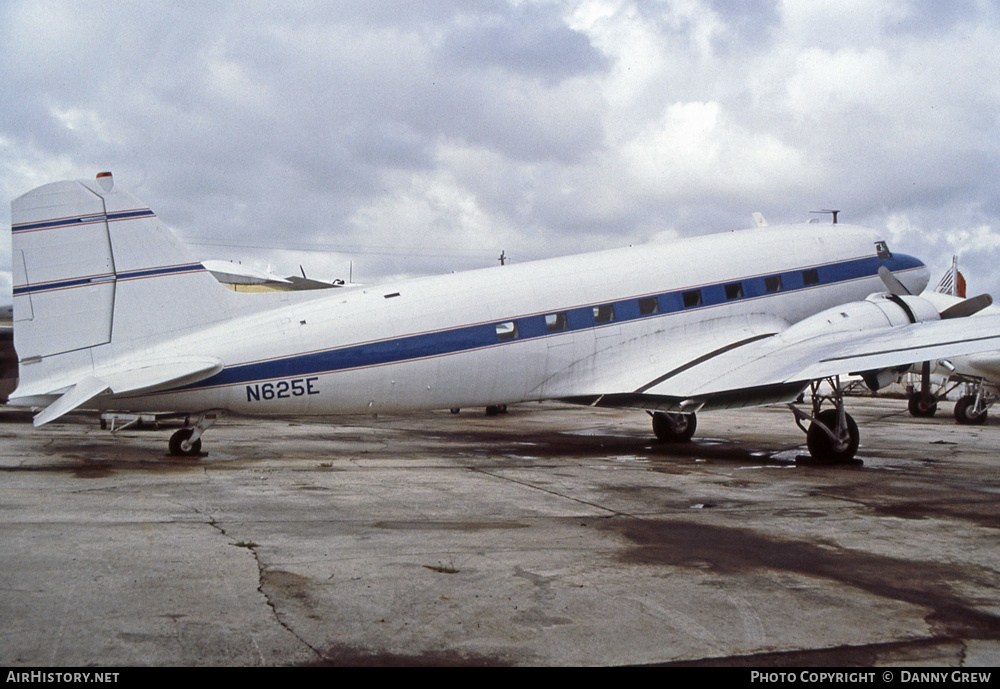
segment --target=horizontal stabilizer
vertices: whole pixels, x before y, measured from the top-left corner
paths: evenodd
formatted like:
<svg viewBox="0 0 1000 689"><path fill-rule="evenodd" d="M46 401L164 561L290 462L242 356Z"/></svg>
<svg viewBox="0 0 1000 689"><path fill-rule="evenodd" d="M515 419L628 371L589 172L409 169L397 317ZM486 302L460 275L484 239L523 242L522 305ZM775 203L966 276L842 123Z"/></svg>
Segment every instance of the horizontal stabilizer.
<svg viewBox="0 0 1000 689"><path fill-rule="evenodd" d="M80 407L102 393L109 391L116 394L151 392L184 385L202 380L216 374L224 368L220 360L210 357L182 357L174 359L149 362L138 368L105 372L100 378L88 377L78 382L59 398L34 417L34 426L38 427L56 419L69 412Z"/></svg>
<svg viewBox="0 0 1000 689"><path fill-rule="evenodd" d="M153 392L168 388L178 387L202 380L216 374L224 368L220 360L213 357L180 357L176 359L151 361L140 367L113 373L103 376L110 384L111 391L116 394L143 392Z"/></svg>
<svg viewBox="0 0 1000 689"><path fill-rule="evenodd" d="M34 417L33 426L38 427L54 420L84 404L98 395L108 390L110 386L107 382L92 377L88 377L77 383L72 388Z"/></svg>

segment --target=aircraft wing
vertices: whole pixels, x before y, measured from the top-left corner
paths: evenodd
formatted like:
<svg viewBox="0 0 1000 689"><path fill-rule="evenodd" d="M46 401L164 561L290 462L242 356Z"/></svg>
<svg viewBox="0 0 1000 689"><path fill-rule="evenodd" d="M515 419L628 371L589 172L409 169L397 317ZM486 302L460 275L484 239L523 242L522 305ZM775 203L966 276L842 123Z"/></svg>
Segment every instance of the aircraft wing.
<svg viewBox="0 0 1000 689"><path fill-rule="evenodd" d="M1000 316L927 321L878 329L819 333L802 339L791 329L779 334L739 344L666 373L631 394L676 401L673 408L688 410L750 406L770 397L775 401L794 398L810 381L838 375L904 367L917 362L1000 349Z"/></svg>

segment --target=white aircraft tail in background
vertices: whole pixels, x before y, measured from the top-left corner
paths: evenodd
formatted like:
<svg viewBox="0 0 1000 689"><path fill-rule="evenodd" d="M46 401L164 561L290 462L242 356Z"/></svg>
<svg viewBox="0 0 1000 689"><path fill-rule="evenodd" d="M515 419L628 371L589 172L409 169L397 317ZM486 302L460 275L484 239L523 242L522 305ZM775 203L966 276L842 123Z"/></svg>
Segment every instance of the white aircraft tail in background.
<svg viewBox="0 0 1000 689"><path fill-rule="evenodd" d="M695 412L788 403L814 457L837 462L853 459L859 443L858 427L845 411L838 375L858 371L873 388L894 379L913 362L1000 349L1000 317L956 319L980 308L978 301L942 312L917 295L927 284L927 268L916 258L892 252L875 231L843 224L775 226L434 277L332 290L240 295L220 286L143 203L115 186L109 173L94 181L60 182L37 188L12 202L14 281L14 338L20 378L9 404L40 409L34 423L41 426L76 408L130 412L177 412L196 420L170 438L174 454L199 454L202 434L220 412L263 415L394 413L423 409L502 405L527 400L559 399L594 406L631 407L648 411L661 441L688 441L696 428ZM793 402L811 385L812 410L803 412ZM833 393L820 395L818 384L831 381Z"/></svg>

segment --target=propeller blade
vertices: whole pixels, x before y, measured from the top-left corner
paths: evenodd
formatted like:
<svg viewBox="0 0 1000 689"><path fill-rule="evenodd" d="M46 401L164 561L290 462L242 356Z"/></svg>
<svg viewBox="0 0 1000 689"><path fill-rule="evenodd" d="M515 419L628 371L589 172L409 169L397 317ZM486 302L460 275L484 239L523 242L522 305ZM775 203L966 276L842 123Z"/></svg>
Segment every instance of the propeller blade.
<svg viewBox="0 0 1000 689"><path fill-rule="evenodd" d="M957 318L970 316L991 305L993 301L990 295L985 293L974 297L969 298L950 307L942 311L940 315L941 319Z"/></svg>
<svg viewBox="0 0 1000 689"><path fill-rule="evenodd" d="M900 296L911 295L911 293L902 282L891 273L884 265L878 268L878 274L890 293L896 296Z"/></svg>

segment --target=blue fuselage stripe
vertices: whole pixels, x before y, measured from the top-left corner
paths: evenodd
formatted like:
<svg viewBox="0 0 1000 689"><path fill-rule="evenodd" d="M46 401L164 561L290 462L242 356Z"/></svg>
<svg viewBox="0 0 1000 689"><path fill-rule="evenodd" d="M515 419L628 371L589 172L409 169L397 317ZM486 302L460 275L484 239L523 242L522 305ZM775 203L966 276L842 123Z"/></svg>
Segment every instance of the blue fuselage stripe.
<svg viewBox="0 0 1000 689"><path fill-rule="evenodd" d="M463 326L320 351L299 354L263 361L232 365L211 378L173 390L186 390L246 384L284 378L295 378L383 365L477 350L549 336L711 307L762 297L823 287L876 276L879 267L884 265L891 271L903 271L923 267L923 263L912 257L898 254L888 259L869 257L704 285L609 302L613 309L613 321L603 322L595 321L595 311L601 303L548 310L547 314L566 313L565 328L555 331L549 331L544 313L507 318L487 323ZM498 325L516 323L516 338L500 340ZM701 297L699 304L685 307L683 294L700 289ZM641 314L639 301L656 298L657 310ZM742 296L726 298L726 285L742 284ZM807 285L804 273L816 270L815 281ZM780 278L780 291L773 292L775 276Z"/></svg>

